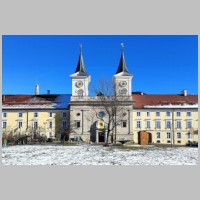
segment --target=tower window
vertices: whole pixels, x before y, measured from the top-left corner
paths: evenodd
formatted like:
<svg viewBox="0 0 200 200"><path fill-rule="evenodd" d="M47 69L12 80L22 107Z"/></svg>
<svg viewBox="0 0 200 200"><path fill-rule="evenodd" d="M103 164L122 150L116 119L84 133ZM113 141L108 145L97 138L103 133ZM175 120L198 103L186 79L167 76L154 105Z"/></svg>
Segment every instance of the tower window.
<svg viewBox="0 0 200 200"><path fill-rule="evenodd" d="M77 92L78 96L82 97L83 96L83 92L85 92L81 89L80 88Z"/></svg>
<svg viewBox="0 0 200 200"><path fill-rule="evenodd" d="M127 127L127 122L125 121L122 122L122 126L123 128Z"/></svg>
<svg viewBox="0 0 200 200"><path fill-rule="evenodd" d="M124 87L121 91L121 95L123 95L123 96L127 95L127 89L125 88Z"/></svg>
<svg viewBox="0 0 200 200"><path fill-rule="evenodd" d="M76 123L76 127L79 128L80 128L80 121L77 121Z"/></svg>

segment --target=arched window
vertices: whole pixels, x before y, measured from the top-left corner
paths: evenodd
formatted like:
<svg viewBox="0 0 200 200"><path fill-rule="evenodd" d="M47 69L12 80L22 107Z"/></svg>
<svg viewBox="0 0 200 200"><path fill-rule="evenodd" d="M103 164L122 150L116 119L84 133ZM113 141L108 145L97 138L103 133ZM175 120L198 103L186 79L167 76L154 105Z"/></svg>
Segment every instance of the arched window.
<svg viewBox="0 0 200 200"><path fill-rule="evenodd" d="M84 90L80 89L77 91L78 96L81 97L83 96L83 91Z"/></svg>
<svg viewBox="0 0 200 200"><path fill-rule="evenodd" d="M121 91L121 95L123 95L123 96L127 95L127 89L125 88L124 87Z"/></svg>

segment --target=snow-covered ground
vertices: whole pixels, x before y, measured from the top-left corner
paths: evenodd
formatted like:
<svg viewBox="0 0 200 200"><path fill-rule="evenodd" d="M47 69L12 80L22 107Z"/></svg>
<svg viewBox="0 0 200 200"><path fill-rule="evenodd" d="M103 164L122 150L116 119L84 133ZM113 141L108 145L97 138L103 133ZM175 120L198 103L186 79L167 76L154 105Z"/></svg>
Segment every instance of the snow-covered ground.
<svg viewBox="0 0 200 200"><path fill-rule="evenodd" d="M88 145L84 145L72 146L33 145L11 146L2 148L2 164L5 165L198 165L198 148L182 147L164 148L152 147L141 149L142 148L126 149L120 149L116 147L105 147L98 145Z"/></svg>

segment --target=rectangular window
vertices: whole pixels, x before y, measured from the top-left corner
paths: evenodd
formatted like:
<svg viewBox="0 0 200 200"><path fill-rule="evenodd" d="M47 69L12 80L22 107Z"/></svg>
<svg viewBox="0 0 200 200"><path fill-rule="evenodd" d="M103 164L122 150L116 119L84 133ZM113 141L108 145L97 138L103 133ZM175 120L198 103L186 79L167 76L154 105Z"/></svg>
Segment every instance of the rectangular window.
<svg viewBox="0 0 200 200"><path fill-rule="evenodd" d="M177 116L181 116L181 112L177 112L176 115Z"/></svg>
<svg viewBox="0 0 200 200"><path fill-rule="evenodd" d="M167 140L167 143L171 143L171 141L169 140Z"/></svg>
<svg viewBox="0 0 200 200"><path fill-rule="evenodd" d="M191 116L191 112L187 112L187 116Z"/></svg>
<svg viewBox="0 0 200 200"><path fill-rule="evenodd" d="M49 132L49 138L52 138L52 132Z"/></svg>
<svg viewBox="0 0 200 200"><path fill-rule="evenodd" d="M191 137L191 135L188 131L187 136L187 138L190 139Z"/></svg>
<svg viewBox="0 0 200 200"><path fill-rule="evenodd" d="M150 128L150 121L147 121L146 123L146 127L149 128Z"/></svg>
<svg viewBox="0 0 200 200"><path fill-rule="evenodd" d="M155 141L158 143L160 143L160 140Z"/></svg>
<svg viewBox="0 0 200 200"><path fill-rule="evenodd" d="M80 128L80 121L77 121L76 123L76 127L79 128Z"/></svg>
<svg viewBox="0 0 200 200"><path fill-rule="evenodd" d="M7 117L7 113L3 112L2 114L3 118L6 118Z"/></svg>
<svg viewBox="0 0 200 200"><path fill-rule="evenodd" d="M38 113L36 112L34 112L34 117L38 117Z"/></svg>
<svg viewBox="0 0 200 200"><path fill-rule="evenodd" d="M22 117L22 112L19 112L18 115L18 117Z"/></svg>
<svg viewBox="0 0 200 200"><path fill-rule="evenodd" d="M49 117L52 117L52 112L49 112Z"/></svg>
<svg viewBox="0 0 200 200"><path fill-rule="evenodd" d="M52 128L52 121L50 121L49 124L49 128Z"/></svg>
<svg viewBox="0 0 200 200"><path fill-rule="evenodd" d="M34 122L34 128L37 128L38 126L38 122Z"/></svg>
<svg viewBox="0 0 200 200"><path fill-rule="evenodd" d="M180 139L179 141L178 139L177 143L181 143Z"/></svg>
<svg viewBox="0 0 200 200"><path fill-rule="evenodd" d="M157 139L160 139L161 135L160 137L160 132L157 132Z"/></svg>
<svg viewBox="0 0 200 200"><path fill-rule="evenodd" d="M157 120L156 123L156 128L160 128L159 129L161 128L161 124L159 120Z"/></svg>
<svg viewBox="0 0 200 200"><path fill-rule="evenodd" d="M160 116L160 112L156 112L156 116Z"/></svg>
<svg viewBox="0 0 200 200"><path fill-rule="evenodd" d="M66 112L63 112L62 114L63 118L66 118L67 115Z"/></svg>
<svg viewBox="0 0 200 200"><path fill-rule="evenodd" d="M137 121L136 127L139 128L141 128L141 121Z"/></svg>
<svg viewBox="0 0 200 200"><path fill-rule="evenodd" d="M166 121L166 128L169 129L171 128L171 122L170 121Z"/></svg>
<svg viewBox="0 0 200 200"><path fill-rule="evenodd" d="M170 139L171 137L171 133L169 132L167 132L167 139Z"/></svg>
<svg viewBox="0 0 200 200"><path fill-rule="evenodd" d="M177 121L176 123L176 127L177 129L181 129L181 121Z"/></svg>
<svg viewBox="0 0 200 200"><path fill-rule="evenodd" d="M18 128L21 128L22 126L22 122L20 122L22 121L18 122Z"/></svg>
<svg viewBox="0 0 200 200"><path fill-rule="evenodd" d="M127 125L126 121L123 121L122 123L122 127L127 127Z"/></svg>
<svg viewBox="0 0 200 200"><path fill-rule="evenodd" d="M170 116L170 112L168 110L166 113L166 116Z"/></svg>
<svg viewBox="0 0 200 200"><path fill-rule="evenodd" d="M179 131L177 134L177 138L181 139L181 133Z"/></svg>
<svg viewBox="0 0 200 200"><path fill-rule="evenodd" d="M150 116L150 112L147 112L147 116Z"/></svg>
<svg viewBox="0 0 200 200"><path fill-rule="evenodd" d="M2 128L6 128L7 126L7 122L2 122Z"/></svg>
<svg viewBox="0 0 200 200"><path fill-rule="evenodd" d="M65 128L66 128L67 124L66 121L63 121L62 123L62 127Z"/></svg>
<svg viewBox="0 0 200 200"><path fill-rule="evenodd" d="M142 114L139 112L137 112L137 116L140 116Z"/></svg>
<svg viewBox="0 0 200 200"><path fill-rule="evenodd" d="M192 128L192 121L187 121L187 128Z"/></svg>

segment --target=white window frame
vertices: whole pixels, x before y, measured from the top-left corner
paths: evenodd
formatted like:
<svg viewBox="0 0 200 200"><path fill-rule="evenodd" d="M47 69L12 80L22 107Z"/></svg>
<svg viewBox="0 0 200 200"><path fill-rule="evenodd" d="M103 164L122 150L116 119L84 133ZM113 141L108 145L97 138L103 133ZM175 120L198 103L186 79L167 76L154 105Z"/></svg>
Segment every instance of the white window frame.
<svg viewBox="0 0 200 200"><path fill-rule="evenodd" d="M160 120L156 120L155 123L156 130L157 129L161 129L161 121ZM159 125L159 126L158 127L158 125Z"/></svg>
<svg viewBox="0 0 200 200"><path fill-rule="evenodd" d="M148 118L150 116L150 112L148 110L146 114L147 116Z"/></svg>
<svg viewBox="0 0 200 200"><path fill-rule="evenodd" d="M18 121L18 128L22 128L23 124L23 122L22 121Z"/></svg>
<svg viewBox="0 0 200 200"><path fill-rule="evenodd" d="M5 112L3 112L2 115L3 118L6 118L7 117L7 113Z"/></svg>
<svg viewBox="0 0 200 200"><path fill-rule="evenodd" d="M51 118L53 114L52 112L49 112L49 117Z"/></svg>
<svg viewBox="0 0 200 200"><path fill-rule="evenodd" d="M136 121L136 128L141 128L141 121Z"/></svg>
<svg viewBox="0 0 200 200"><path fill-rule="evenodd" d="M180 117L181 116L181 112L179 111L177 111L176 114L177 117Z"/></svg>
<svg viewBox="0 0 200 200"><path fill-rule="evenodd" d="M141 112L138 111L136 114L138 118L139 117L141 116Z"/></svg>
<svg viewBox="0 0 200 200"><path fill-rule="evenodd" d="M171 132L167 132L167 139L171 139Z"/></svg>
<svg viewBox="0 0 200 200"><path fill-rule="evenodd" d="M191 111L187 111L186 117L187 116L191 117L192 115Z"/></svg>
<svg viewBox="0 0 200 200"><path fill-rule="evenodd" d="M19 112L18 115L19 118L22 118L23 117L23 113L21 112ZM21 116L20 117L20 115L21 115Z"/></svg>
<svg viewBox="0 0 200 200"><path fill-rule="evenodd" d="M169 116L171 115L171 112L170 111L166 111L166 116L170 117Z"/></svg>
<svg viewBox="0 0 200 200"><path fill-rule="evenodd" d="M179 120L177 121L176 122L176 127L177 129L181 129L182 125L180 120Z"/></svg>
<svg viewBox="0 0 200 200"><path fill-rule="evenodd" d="M151 123L150 122L152 121L148 120L146 122L146 128L150 128L149 129L151 128Z"/></svg>
<svg viewBox="0 0 200 200"><path fill-rule="evenodd" d="M158 111L156 111L156 116L160 116L160 112Z"/></svg>
<svg viewBox="0 0 200 200"><path fill-rule="evenodd" d="M38 116L38 112L34 112L34 118L37 118Z"/></svg>
<svg viewBox="0 0 200 200"><path fill-rule="evenodd" d="M38 128L38 121L34 121L33 124L33 128Z"/></svg>
<svg viewBox="0 0 200 200"><path fill-rule="evenodd" d="M182 136L181 132L177 132L177 139L181 139L182 137Z"/></svg>
<svg viewBox="0 0 200 200"><path fill-rule="evenodd" d="M49 121L48 128L50 128L50 130L53 126L53 122L51 121Z"/></svg>
<svg viewBox="0 0 200 200"><path fill-rule="evenodd" d="M161 136L160 132L157 132L156 134L156 138L159 139L161 138Z"/></svg>
<svg viewBox="0 0 200 200"><path fill-rule="evenodd" d="M166 129L171 129L171 121L167 120L166 123Z"/></svg>
<svg viewBox="0 0 200 200"><path fill-rule="evenodd" d="M186 123L186 128L192 128L192 120L187 120ZM190 125L189 126L189 124L190 124Z"/></svg>
<svg viewBox="0 0 200 200"><path fill-rule="evenodd" d="M7 123L8 122L4 121L2 123L2 128L5 128L3 129L7 128Z"/></svg>

